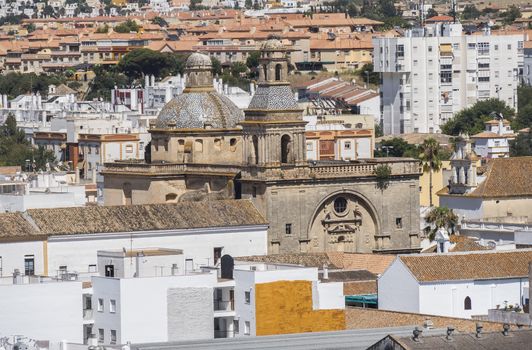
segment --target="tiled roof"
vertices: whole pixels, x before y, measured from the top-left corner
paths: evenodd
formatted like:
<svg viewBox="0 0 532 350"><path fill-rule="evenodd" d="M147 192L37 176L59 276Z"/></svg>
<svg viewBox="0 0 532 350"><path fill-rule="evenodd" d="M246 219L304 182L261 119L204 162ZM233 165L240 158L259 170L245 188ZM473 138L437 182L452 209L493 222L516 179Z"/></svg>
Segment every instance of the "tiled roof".
<svg viewBox="0 0 532 350"><path fill-rule="evenodd" d="M96 206L71 208L31 209L24 213L0 213L0 240L17 240L32 239L54 235L86 234L116 232L126 232L219 227L224 227L268 224L250 201L242 200L221 200L202 202L182 202L175 204L159 204L124 206Z"/></svg>
<svg viewBox="0 0 532 350"><path fill-rule="evenodd" d="M491 198L514 197L525 197L532 196L532 182L529 177L532 172L532 157L512 157L510 158L499 158L493 159L489 162L486 174L486 178L477 188L467 195L471 197Z"/></svg>
<svg viewBox="0 0 532 350"><path fill-rule="evenodd" d="M395 255L387 255L341 252L326 252L322 253L304 253L282 254L276 254L264 256L256 256L240 257L239 260L260 262L293 264L321 268L325 265L330 269L361 270L366 270L374 274L381 274L389 265L394 259Z"/></svg>
<svg viewBox="0 0 532 350"><path fill-rule="evenodd" d="M472 139L479 138L513 138L516 136L513 134L504 134L500 135L497 133L489 131L485 131L481 132L471 136Z"/></svg>
<svg viewBox="0 0 532 350"><path fill-rule="evenodd" d="M532 250L526 249L527 250L476 252L437 254L428 254L400 255L398 258L411 272L416 279L420 282L464 280L498 279L515 278L520 278L528 276L528 266L532 259Z"/></svg>
<svg viewBox="0 0 532 350"><path fill-rule="evenodd" d="M267 224L264 219L250 201L242 200L224 200L222 201L188 202L182 202L175 204L159 204L124 206L104 206L69 208L47 209L36 209L28 210L28 213L43 234L53 235L64 234L83 234L113 232L123 232L218 227Z"/></svg>

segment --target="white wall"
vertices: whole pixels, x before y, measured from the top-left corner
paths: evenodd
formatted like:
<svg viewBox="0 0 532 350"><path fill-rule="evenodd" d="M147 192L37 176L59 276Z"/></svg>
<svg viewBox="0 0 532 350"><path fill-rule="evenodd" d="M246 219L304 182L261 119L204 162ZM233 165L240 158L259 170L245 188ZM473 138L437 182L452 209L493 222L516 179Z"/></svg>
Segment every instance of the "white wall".
<svg viewBox="0 0 532 350"><path fill-rule="evenodd" d="M420 313L419 296L419 286L417 281L412 275L399 258L396 258L386 271L384 272L378 280L378 309L416 313Z"/></svg>
<svg viewBox="0 0 532 350"><path fill-rule="evenodd" d="M24 260L25 255L34 255L35 274L40 275L44 274L43 241L24 241L22 242L4 242L0 244L1 275L2 276L12 276L15 269L19 270L21 274L24 274L25 269Z"/></svg>
<svg viewBox="0 0 532 350"><path fill-rule="evenodd" d="M222 255L229 254L233 256L262 255L267 254L266 227L237 227L228 229L221 228L146 232L124 233L110 233L62 236L54 236L49 238L48 251L49 271L57 270L61 265L66 265L69 271L86 272L90 264L97 264L97 250L122 250L122 248L130 249L163 248L182 249L186 259L193 259L194 267L198 268L203 265L213 264L215 247L223 247Z"/></svg>
<svg viewBox="0 0 532 350"><path fill-rule="evenodd" d="M59 341L63 340L79 343L83 342L82 287L81 282L51 282L47 283L14 285L0 285L0 335L22 335L39 340Z"/></svg>
<svg viewBox="0 0 532 350"><path fill-rule="evenodd" d="M318 305L315 305L317 309L323 310L326 309L345 309L345 299L343 291L343 282L333 282L323 283L317 282L316 285L317 287Z"/></svg>
<svg viewBox="0 0 532 350"><path fill-rule="evenodd" d="M100 277L93 277L93 305L96 309L97 298L104 298L104 305L108 306L110 297L117 297L119 307L115 314L110 314L108 308L102 314L94 310L94 329L104 328L106 337L104 343L109 343L110 329L117 329L117 343L127 343L162 342L168 340L167 294L170 288L183 288L188 287L203 288L213 288L217 281L217 275L212 273L177 276L120 279ZM195 315L184 315L189 318Z"/></svg>
<svg viewBox="0 0 532 350"><path fill-rule="evenodd" d="M239 327L238 334L235 334L236 337L248 336L244 334L245 326L246 321L250 322L250 332L249 336L254 336L256 335L255 293L255 274L250 271L238 270L235 265L233 276L235 283L234 293L235 303L235 311L239 318ZM245 291L250 291L250 303L245 303Z"/></svg>
<svg viewBox="0 0 532 350"><path fill-rule="evenodd" d="M524 290L528 285L528 280L524 278L522 279L510 279L478 281L456 281L429 283L425 283L420 286L419 302L421 303L419 313L464 318L469 318L473 315L487 315L490 308L496 308L496 304L504 308L504 300L513 305L522 303L521 299L524 294ZM464 310L464 301L467 296L470 296L472 309L468 310Z"/></svg>
<svg viewBox="0 0 532 350"><path fill-rule="evenodd" d="M483 219L482 198L475 198L460 196L440 196L439 199L441 207L447 207L453 210L460 219L464 218L467 219Z"/></svg>

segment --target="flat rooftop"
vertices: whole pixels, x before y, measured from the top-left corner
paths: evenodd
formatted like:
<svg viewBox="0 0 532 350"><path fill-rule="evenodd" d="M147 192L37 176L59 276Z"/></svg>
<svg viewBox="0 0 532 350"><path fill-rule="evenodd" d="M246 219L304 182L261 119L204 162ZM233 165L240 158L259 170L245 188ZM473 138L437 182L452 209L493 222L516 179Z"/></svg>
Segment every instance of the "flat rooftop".
<svg viewBox="0 0 532 350"><path fill-rule="evenodd" d="M143 249L123 250L110 250L98 251L97 256L106 256L110 255L115 256L131 257L142 256L157 256L178 255L182 255L184 250L179 249L157 248L147 248Z"/></svg>

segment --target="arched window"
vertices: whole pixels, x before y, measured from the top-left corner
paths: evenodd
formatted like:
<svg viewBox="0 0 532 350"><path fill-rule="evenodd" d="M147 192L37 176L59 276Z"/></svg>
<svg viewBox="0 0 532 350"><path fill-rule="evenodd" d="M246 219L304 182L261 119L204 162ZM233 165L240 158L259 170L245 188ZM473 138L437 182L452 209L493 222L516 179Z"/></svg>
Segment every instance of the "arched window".
<svg viewBox="0 0 532 350"><path fill-rule="evenodd" d="M253 146L254 164L259 164L259 155L258 142L258 138L255 134L252 138L252 139Z"/></svg>
<svg viewBox="0 0 532 350"><path fill-rule="evenodd" d="M468 295L464 300L464 310L471 310L472 308L471 299Z"/></svg>
<svg viewBox="0 0 532 350"><path fill-rule="evenodd" d="M123 205L132 205L132 191L131 184L127 182L125 183L124 183L122 187L123 193Z"/></svg>
<svg viewBox="0 0 532 350"><path fill-rule="evenodd" d="M281 139L281 163L288 163L290 159L291 154L291 139L289 135L283 135Z"/></svg>
<svg viewBox="0 0 532 350"><path fill-rule="evenodd" d="M173 193L168 193L170 194L166 194L165 199L166 202L169 203L176 203L177 201L177 194Z"/></svg>
<svg viewBox="0 0 532 350"><path fill-rule="evenodd" d="M282 79L282 66L281 64L277 64L275 67L275 80L277 81L281 81Z"/></svg>

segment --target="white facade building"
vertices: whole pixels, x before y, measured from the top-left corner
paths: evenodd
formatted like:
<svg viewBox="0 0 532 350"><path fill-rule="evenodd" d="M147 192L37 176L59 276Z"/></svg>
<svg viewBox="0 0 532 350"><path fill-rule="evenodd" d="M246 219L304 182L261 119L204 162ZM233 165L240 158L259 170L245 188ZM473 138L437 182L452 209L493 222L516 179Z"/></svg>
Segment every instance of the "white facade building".
<svg viewBox="0 0 532 350"><path fill-rule="evenodd" d="M82 283L75 281L53 281L49 279L28 278L27 276L0 278L0 308L2 316L0 320L0 332L2 336L22 335L39 340L48 340L54 342L66 341L76 343L81 343L83 339L82 290Z"/></svg>
<svg viewBox="0 0 532 350"><path fill-rule="evenodd" d="M385 134L393 134L419 132L425 133L440 132L440 126L453 117L455 113L481 100L497 98L503 101L510 107L517 109L517 90L523 65L523 35L490 35L488 31L482 35L463 35L461 23L438 23L433 25L408 31L404 37L388 38L383 37L374 39L374 70L381 73L381 122Z"/></svg>
<svg viewBox="0 0 532 350"><path fill-rule="evenodd" d="M508 121L501 118L498 120L492 120L485 122L485 131L471 136L471 139L474 144L474 150L475 154L485 159L498 158L506 158L510 156L510 143L509 141L514 139L515 135Z"/></svg>
<svg viewBox="0 0 532 350"><path fill-rule="evenodd" d="M487 315L489 309L504 307L505 303L516 305L524 305L528 288L528 264L532 257L532 249L512 251L482 251L478 252L410 255L399 255L378 280L378 297L379 309L415 313L463 318L470 318L476 315Z"/></svg>

